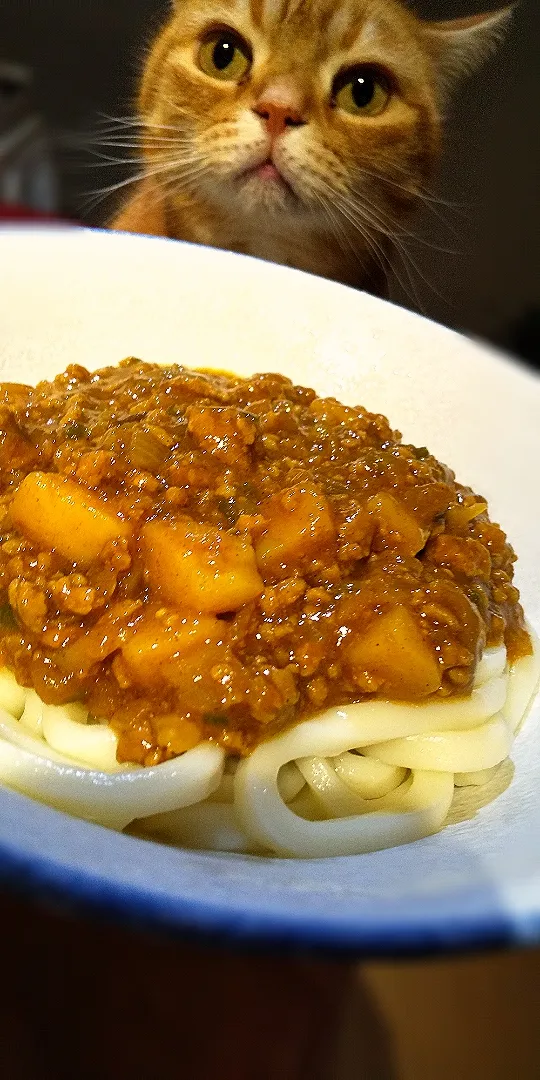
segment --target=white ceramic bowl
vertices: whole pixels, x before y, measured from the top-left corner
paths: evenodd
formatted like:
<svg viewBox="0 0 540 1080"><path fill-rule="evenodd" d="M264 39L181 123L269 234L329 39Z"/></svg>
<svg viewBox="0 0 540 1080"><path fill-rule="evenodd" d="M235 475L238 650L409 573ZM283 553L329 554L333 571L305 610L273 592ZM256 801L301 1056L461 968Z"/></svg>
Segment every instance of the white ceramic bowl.
<svg viewBox="0 0 540 1080"><path fill-rule="evenodd" d="M75 230L9 229L0 232L0 379L30 382L59 373L72 361L95 369L132 354L150 361L228 368L243 374L277 370L320 392L385 413L407 440L427 446L488 500L493 518L501 521L520 557L517 579L529 619L540 629L540 379L478 345L403 310L351 290L280 267L225 253L156 239ZM219 935L223 938L370 953L444 949L498 942L531 942L540 938L540 712L536 706L514 748L515 776L508 790L469 820L449 826L440 834L404 847L358 857L297 861L176 850L115 833L66 816L6 789L0 790L0 876L6 883L68 904L184 934Z"/></svg>

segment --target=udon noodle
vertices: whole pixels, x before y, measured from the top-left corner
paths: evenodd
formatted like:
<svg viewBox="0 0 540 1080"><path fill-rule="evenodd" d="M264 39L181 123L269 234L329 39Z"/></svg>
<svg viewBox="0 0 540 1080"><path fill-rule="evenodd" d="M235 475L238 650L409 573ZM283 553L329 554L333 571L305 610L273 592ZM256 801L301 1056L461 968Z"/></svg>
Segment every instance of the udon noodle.
<svg viewBox="0 0 540 1080"><path fill-rule="evenodd" d="M329 710L263 743L239 764L228 763L223 749L207 741L168 762L147 768L116 763L116 737L106 723L87 723L87 711L81 706L47 706L32 691L20 687L5 668L0 674L0 778L5 784L65 812L119 830L135 824L141 834L178 845L239 852L269 853L306 858L358 854L410 842L440 830L448 814L456 786L483 785L508 756L540 679L540 659L535 637L535 652L508 666L504 646L487 650L478 666L473 691L467 699L406 705L372 700Z"/></svg>

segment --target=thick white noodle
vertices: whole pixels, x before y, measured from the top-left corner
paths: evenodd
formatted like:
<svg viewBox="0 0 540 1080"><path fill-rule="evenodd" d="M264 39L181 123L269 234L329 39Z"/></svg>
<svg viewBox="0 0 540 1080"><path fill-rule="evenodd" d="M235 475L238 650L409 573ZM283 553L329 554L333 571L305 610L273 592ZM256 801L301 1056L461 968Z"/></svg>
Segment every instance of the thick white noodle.
<svg viewBox="0 0 540 1080"><path fill-rule="evenodd" d="M278 774L278 788L281 796L286 803L291 802L299 793L305 785L305 778L295 762L290 762L282 767Z"/></svg>
<svg viewBox="0 0 540 1080"><path fill-rule="evenodd" d="M268 743L258 748L251 757L240 764L235 778L236 802L243 828L254 842L279 854L305 858L319 858L338 855L359 854L409 842L437 831L445 820L453 798L453 775L448 773L416 772L408 783L380 799L371 801L369 812L346 817L312 822L300 817L281 800L275 781L276 771L287 748L275 746L276 740L271 748ZM252 759L262 748L265 752L263 758L259 757L254 768ZM335 733L328 745L335 748Z"/></svg>
<svg viewBox="0 0 540 1080"><path fill-rule="evenodd" d="M67 757L75 762L106 771L117 771L124 767L118 765L116 758L118 738L106 722L88 724L88 711L81 703L73 703L60 706L46 705L33 690L27 690L23 709L20 718L20 725L37 737L43 739L47 745L63 757ZM0 675L0 688L4 677L3 671Z"/></svg>
<svg viewBox="0 0 540 1080"><path fill-rule="evenodd" d="M281 796L286 803L291 802L305 785L304 777L294 762L290 762L283 766L278 775L278 786ZM234 803L234 774L236 770L235 764L230 771L226 768L219 786L210 798L213 803Z"/></svg>
<svg viewBox="0 0 540 1080"><path fill-rule="evenodd" d="M140 830L143 834L167 842L194 848L235 852L260 853L261 849L255 845L241 828L234 802L234 768L229 772L225 772L219 786L207 800L198 804L147 818L139 823ZM305 780L296 764L292 762L282 767L278 775L278 789L285 803L291 802L305 786Z"/></svg>
<svg viewBox="0 0 540 1080"><path fill-rule="evenodd" d="M507 658L506 647L503 645L497 647L485 649L475 671L474 686L477 687L482 685L494 678L501 676L505 671Z"/></svg>
<svg viewBox="0 0 540 1080"><path fill-rule="evenodd" d="M19 720L25 706L26 696L28 692L18 684L13 673L6 668L0 669L0 708L3 709L12 716Z"/></svg>
<svg viewBox="0 0 540 1080"><path fill-rule="evenodd" d="M507 757L513 742L513 733L500 713L482 725L467 731L439 732L412 736L364 747L363 753L387 764L412 769L428 769L453 772L478 771L491 768Z"/></svg>
<svg viewBox="0 0 540 1080"><path fill-rule="evenodd" d="M518 677L511 678L505 703L502 711L512 731L517 734L524 722L533 703L540 680L540 645L537 637L528 626L533 642L534 650L532 654L519 660L511 669L511 674Z"/></svg>
<svg viewBox="0 0 540 1080"><path fill-rule="evenodd" d="M224 752L213 744L205 742L181 756L159 765L147 768L114 765L113 771L86 767L60 754L41 737L31 734L29 729L0 707L0 780L8 786L60 810L115 829L123 829L134 820L200 802L208 798L221 782L224 763ZM73 719L78 707L69 707L56 727L56 707L44 706L43 713L53 710L52 728L56 737L59 730L67 731L70 748L74 745L71 724L81 728L76 738L100 729L101 725L86 725ZM22 715L24 704L19 697L16 710ZM46 719L42 726L44 733L48 727ZM0 682L6 685L2 671Z"/></svg>
<svg viewBox="0 0 540 1080"><path fill-rule="evenodd" d="M241 829L234 806L230 803L220 803L213 801L206 801L191 806L146 818L140 825L144 834L167 842L192 848L233 852L244 852L254 850L247 836Z"/></svg>
<svg viewBox="0 0 540 1080"><path fill-rule="evenodd" d="M371 803L352 791L337 774L330 759L318 757L308 757L296 760L298 767L305 779L315 799L324 812L324 816L328 818L339 818L348 817L365 812L373 808Z"/></svg>
<svg viewBox="0 0 540 1080"><path fill-rule="evenodd" d="M21 689L9 671L0 671L0 780L13 788L64 811L119 830L136 821L144 835L183 845L231 851L268 852L297 857L321 857L359 853L404 843L435 832L444 824L456 786L487 784L510 750L514 735L530 704L540 677L540 652L521 660L507 670L505 648L486 650L477 668L474 689L467 698L404 704L370 701L329 710L258 746L238 767L215 745L207 742L166 763L148 768L116 763L117 738L105 723L90 723L83 705L46 706L33 691Z"/></svg>
<svg viewBox="0 0 540 1080"><path fill-rule="evenodd" d="M0 709L0 740L3 739L31 754L64 764L66 761L65 756L59 754L54 750L42 739L37 740L22 724L2 709Z"/></svg>
<svg viewBox="0 0 540 1080"><path fill-rule="evenodd" d="M456 788L475 786L483 786L492 780L500 768L500 765L496 765L490 769L483 770L472 772L454 773L454 784Z"/></svg>
<svg viewBox="0 0 540 1080"><path fill-rule="evenodd" d="M537 668L525 659L514 665L509 675L503 674L505 650L489 650L470 698L411 706L370 702L329 712L263 744L238 766L235 781L235 797L243 827L256 843L279 853L309 858L374 850L424 836L442 826L453 797L455 770L464 782L477 783L480 770L490 770L506 758L514 737L503 710L509 683L517 683L513 699L528 703L535 689ZM360 752L397 769L412 769L409 779L388 775L380 780L398 785L379 798L366 799L359 786L351 792L351 761L356 757L362 770ZM302 792L291 808L284 805L275 782L278 768L294 759L309 784L309 794ZM376 744L370 744L369 735L373 728L374 708L380 703L384 710L377 723L379 738ZM390 716L394 735L390 739ZM348 768L348 785L343 772ZM358 754L346 753L353 747Z"/></svg>
<svg viewBox="0 0 540 1080"><path fill-rule="evenodd" d="M259 745L238 767L235 778L235 799L243 829L260 845L280 853L302 857L319 857L366 852L416 839L440 828L451 804L453 792L453 776L447 773L417 772L404 793L398 790L369 803L369 812L330 820L311 822L301 818L285 805L279 794L276 778L280 767L288 761L317 756L321 758L335 757L352 747L360 747L372 730L372 706L384 703L365 703L368 715L364 725L361 705L329 711L319 719L303 723L286 733ZM411 707L416 713L415 724L422 730L426 721L417 715L424 707ZM404 707L405 727L411 722L409 707ZM301 761L301 768L305 771L307 762Z"/></svg>
<svg viewBox="0 0 540 1080"><path fill-rule="evenodd" d="M94 768L112 772L120 769L116 758L118 739L112 729L105 723L87 724L87 711L78 706L84 716L77 719L68 711L69 707L51 706L44 706L42 717L43 736L49 745L58 752Z"/></svg>
<svg viewBox="0 0 540 1080"><path fill-rule="evenodd" d="M21 727L22 726L37 737L43 737L43 712L46 706L33 689L26 691L26 698L20 718Z"/></svg>
<svg viewBox="0 0 540 1080"><path fill-rule="evenodd" d="M381 797L398 787L406 777L407 769L387 764L364 756L359 753L346 752L330 760L338 776L358 795L367 800Z"/></svg>

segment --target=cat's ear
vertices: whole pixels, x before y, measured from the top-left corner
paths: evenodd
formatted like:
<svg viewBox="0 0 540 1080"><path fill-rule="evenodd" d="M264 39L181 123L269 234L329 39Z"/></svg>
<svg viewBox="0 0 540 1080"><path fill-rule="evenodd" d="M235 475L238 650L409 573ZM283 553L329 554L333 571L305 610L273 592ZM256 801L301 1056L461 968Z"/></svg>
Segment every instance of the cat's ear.
<svg viewBox="0 0 540 1080"><path fill-rule="evenodd" d="M438 22L424 22L422 26L423 37L426 45L433 58L443 86L451 86L456 79L469 74L496 48L513 14L515 5L513 4L501 10L480 15Z"/></svg>

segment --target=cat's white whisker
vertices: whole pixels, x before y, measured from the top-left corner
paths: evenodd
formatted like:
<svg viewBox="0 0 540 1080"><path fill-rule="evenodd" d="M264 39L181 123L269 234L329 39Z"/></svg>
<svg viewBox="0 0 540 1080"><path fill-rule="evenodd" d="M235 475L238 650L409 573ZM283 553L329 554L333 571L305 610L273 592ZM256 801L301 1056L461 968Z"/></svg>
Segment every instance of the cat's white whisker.
<svg viewBox="0 0 540 1080"><path fill-rule="evenodd" d="M396 251L401 258L406 269L411 268L418 276L428 289L444 303L449 304L448 297L445 296L437 289L432 280L428 279L414 259L411 253L404 245L396 244Z"/></svg>
<svg viewBox="0 0 540 1080"><path fill-rule="evenodd" d="M428 287L442 300L444 299L431 283L427 280L405 245L402 238L403 234L397 231L390 221L385 220L384 214L375 210L372 206L368 207L364 204L360 205L354 204L357 212L364 216L367 220L371 220L372 226L382 234L387 236L392 245L393 252L401 258L403 267L412 290L412 295L399 274L395 262L392 262L392 271L403 291L425 315L425 310L417 292L415 283L411 275L411 268Z"/></svg>
<svg viewBox="0 0 540 1080"><path fill-rule="evenodd" d="M386 157L383 151L379 153L380 160L385 161L385 169L377 169L362 164L361 171L363 175L369 176L384 184L394 187L415 198L419 197L445 208L458 211L464 208L463 204L443 198L441 194L428 188L419 177L412 181L410 169L403 168L395 161ZM397 176L402 176L407 183L398 182Z"/></svg>
<svg viewBox="0 0 540 1080"><path fill-rule="evenodd" d="M391 264L388 254L384 249L377 237L382 231L375 226L375 236L372 231L373 225L359 214L357 206L340 193L334 192L334 204L353 227L357 230L379 264L385 272L392 271L402 291L414 304L419 305L418 296L408 273L409 283L413 289L413 295L399 273L394 263ZM386 231L383 235L387 236L390 241L394 242L394 235Z"/></svg>
<svg viewBox="0 0 540 1080"><path fill-rule="evenodd" d="M106 198L115 194L119 191L130 186L135 185L148 178L160 176L162 184L167 180L167 172L172 178L173 171L176 185L185 178L190 178L185 166L199 165L198 171L202 172L207 167L202 163L198 163L195 157L183 162L176 155L169 160L153 163L152 166L146 165L141 171L127 178L87 194L94 196L85 203L86 209L92 209Z"/></svg>
<svg viewBox="0 0 540 1080"><path fill-rule="evenodd" d="M333 213L330 207L323 197L312 190L312 195L320 207L323 213L328 220L330 230L337 242L343 253L350 252L354 258L358 258L357 254L346 233L342 228Z"/></svg>
<svg viewBox="0 0 540 1080"><path fill-rule="evenodd" d="M411 239L416 240L415 234L400 232L380 209L376 210L373 206L368 206L355 204L357 212L364 215L368 220L370 219L374 227L387 236L392 243L394 249L402 258L405 271L414 290L414 301L419 303L414 283L410 275L410 266L415 271L425 284L443 300L445 300L425 277L405 245L404 239Z"/></svg>
<svg viewBox="0 0 540 1080"><path fill-rule="evenodd" d="M107 114L103 114L104 127L107 120L111 131L118 130L119 127L140 129L150 127L156 130L164 130L173 131L177 130L175 125L161 123L149 118L143 119L134 116L120 117L110 116Z"/></svg>

